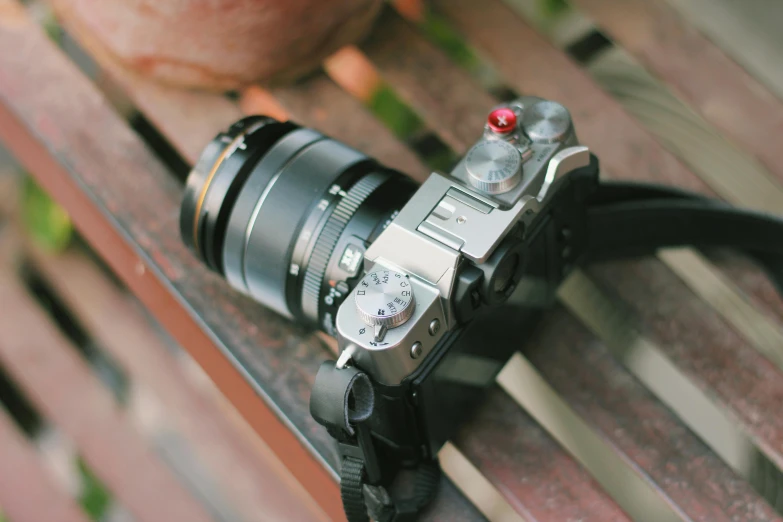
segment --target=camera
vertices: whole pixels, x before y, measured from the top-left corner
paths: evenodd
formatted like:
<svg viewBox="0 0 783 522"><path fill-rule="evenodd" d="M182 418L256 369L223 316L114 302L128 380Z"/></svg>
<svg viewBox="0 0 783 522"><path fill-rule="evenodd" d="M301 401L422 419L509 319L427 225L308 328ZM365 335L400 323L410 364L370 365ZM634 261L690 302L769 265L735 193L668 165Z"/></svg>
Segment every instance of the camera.
<svg viewBox="0 0 783 522"><path fill-rule="evenodd" d="M420 187L400 173L315 130L257 115L240 120L208 144L187 180L180 218L181 238L200 259L240 291L283 316L316 327L337 338L341 354L336 361L326 361L318 372L311 398L311 414L335 437L340 461L343 501L349 520L401 520L414 517L432 497L438 480L437 452L481 402L482 395L554 296L559 283L576 267L595 260L649 254L663 245L736 246L758 257L776 278L781 275L779 257L783 252L783 222L771 216L735 210L722 203L671 188L629 183L599 183L599 160L579 143L568 109L556 102L528 95L490 109L484 129L477 129L477 142L447 175L434 172Z"/></svg>

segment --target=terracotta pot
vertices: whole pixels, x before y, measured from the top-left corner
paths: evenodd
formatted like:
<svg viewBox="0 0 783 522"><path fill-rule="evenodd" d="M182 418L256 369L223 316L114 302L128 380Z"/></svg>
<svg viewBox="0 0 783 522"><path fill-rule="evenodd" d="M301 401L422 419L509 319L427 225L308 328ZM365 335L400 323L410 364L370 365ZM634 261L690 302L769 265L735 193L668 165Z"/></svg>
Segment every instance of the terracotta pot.
<svg viewBox="0 0 783 522"><path fill-rule="evenodd" d="M174 84L217 90L236 89L255 82L278 82L291 79L317 67L321 60L344 45L357 41L367 33L382 4L382 0L50 0L67 27L80 33L80 37L94 47L93 52L108 54L140 73Z"/></svg>

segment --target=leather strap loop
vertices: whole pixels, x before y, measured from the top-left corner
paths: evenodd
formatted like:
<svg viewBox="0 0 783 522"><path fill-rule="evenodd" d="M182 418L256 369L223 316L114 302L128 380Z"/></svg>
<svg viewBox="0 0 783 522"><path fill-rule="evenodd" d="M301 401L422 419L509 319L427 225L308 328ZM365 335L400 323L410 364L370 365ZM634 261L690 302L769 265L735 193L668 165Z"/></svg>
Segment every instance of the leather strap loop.
<svg viewBox="0 0 783 522"><path fill-rule="evenodd" d="M337 439L342 440L355 436L354 425L365 421L371 416L375 406L375 399L373 386L368 376L353 366L340 369L335 368L335 361L325 361L320 367L311 393L310 404L310 412L315 420L329 429L330 433L334 431L344 431L344 437Z"/></svg>

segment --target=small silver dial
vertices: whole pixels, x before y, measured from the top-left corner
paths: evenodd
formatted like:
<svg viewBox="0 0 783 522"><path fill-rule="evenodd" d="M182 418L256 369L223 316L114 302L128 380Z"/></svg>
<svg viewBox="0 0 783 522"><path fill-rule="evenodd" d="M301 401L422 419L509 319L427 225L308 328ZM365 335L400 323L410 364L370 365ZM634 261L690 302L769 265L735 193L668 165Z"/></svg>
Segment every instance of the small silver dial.
<svg viewBox="0 0 783 522"><path fill-rule="evenodd" d="M357 311L362 320L368 325L374 327L393 328L404 324L413 314L415 304L412 286L407 276L392 270L381 269L365 275L356 287L355 299Z"/></svg>
<svg viewBox="0 0 783 522"><path fill-rule="evenodd" d="M493 139L479 142L468 152L465 161L465 166L469 176L469 181L476 189L489 194L500 194L508 191L515 187L521 180L521 169L522 159L519 151L511 144L502 140Z"/></svg>
<svg viewBox="0 0 783 522"><path fill-rule="evenodd" d="M562 105L552 101L542 100L525 109L522 118L522 127L530 139L535 142L544 143L554 143L564 139L571 127L571 118L567 109Z"/></svg>

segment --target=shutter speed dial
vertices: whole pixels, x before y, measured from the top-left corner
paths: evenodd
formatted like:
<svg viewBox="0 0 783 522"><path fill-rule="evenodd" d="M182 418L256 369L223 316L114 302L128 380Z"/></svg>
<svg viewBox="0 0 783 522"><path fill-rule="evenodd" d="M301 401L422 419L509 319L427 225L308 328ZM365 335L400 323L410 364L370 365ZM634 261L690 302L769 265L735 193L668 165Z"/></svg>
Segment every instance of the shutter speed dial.
<svg viewBox="0 0 783 522"><path fill-rule="evenodd" d="M415 303L412 286L407 276L392 270L382 269L366 274L356 287L355 300L357 312L364 323L375 329L375 341L381 341L387 329L397 327L405 323L412 315L415 308Z"/></svg>
<svg viewBox="0 0 783 522"><path fill-rule="evenodd" d="M522 158L518 149L514 146L502 140L494 139L478 142L467 154L465 160L465 166L469 175L469 181L474 188L489 194L501 194L514 188L521 180L521 172Z"/></svg>

